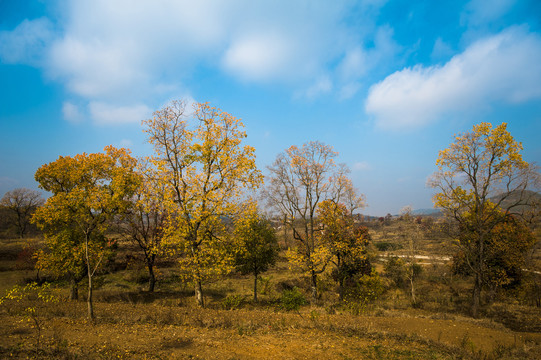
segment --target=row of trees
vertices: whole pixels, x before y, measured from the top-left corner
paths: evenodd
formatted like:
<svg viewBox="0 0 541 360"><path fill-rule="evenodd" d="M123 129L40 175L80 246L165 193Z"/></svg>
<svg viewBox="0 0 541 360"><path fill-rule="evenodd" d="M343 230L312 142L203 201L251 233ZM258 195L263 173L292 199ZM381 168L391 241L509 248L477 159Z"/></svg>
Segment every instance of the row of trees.
<svg viewBox="0 0 541 360"><path fill-rule="evenodd" d="M85 275L88 280L88 315L93 318L92 280L103 260L116 244L105 236L112 224L120 224L119 231L138 244L143 253L150 275L149 291L155 288L154 266L157 256L164 253L177 257L182 276L193 283L197 304L203 305L203 282L237 269L254 274L254 296L257 296L257 276L275 262L277 254L276 238L272 226L258 214L256 201L249 195L263 183L263 177L256 167L254 149L241 143L246 136L240 120L207 104L196 104L191 117L184 102L176 101L155 113L153 118L143 122L149 141L154 147L154 155L137 161L127 150L107 147L104 153L82 154L72 157L63 157L38 169L35 176L41 188L53 194L36 212L33 219L44 231L48 250L39 254L38 266L68 276L72 281L72 296L77 297L77 284ZM312 277L313 300L317 299L317 277L329 263L334 262L341 290L350 273L354 272L355 262L363 262L367 231L354 226L352 211L362 205L362 199L356 195L345 167L334 163L336 155L329 146L313 141L298 149L293 147L279 157L271 170L271 185L267 193L271 205L285 217L299 245L288 253L292 263ZM279 200L280 193L286 197Z"/></svg>
<svg viewBox="0 0 541 360"><path fill-rule="evenodd" d="M40 253L38 265L68 275L75 286L85 275L88 279L88 313L92 318L92 279L103 260L116 244L104 235L112 223L120 224L120 231L140 246L150 274L149 291L155 288L154 266L157 256L166 253L177 258L182 275L193 283L197 304L203 305L202 285L206 280L228 273L236 266L241 271L254 274L254 295L257 295L257 275L274 263L277 253L275 236L270 224L258 215L257 203L250 194L263 184L263 177L255 164L255 149L242 143L246 135L240 120L207 104L196 104L192 113L183 101L174 101L143 122L149 143L154 147L154 155L136 161L127 150L107 147L103 153L63 157L40 168L35 174L40 187L53 195L38 209L33 218L45 233L48 251ZM319 142L309 142L300 147L293 146L277 156L269 171L267 185L262 192L269 208L292 233L295 243L287 253L291 265L310 277L312 301L318 300L318 276L331 266L333 275L339 285L339 296L343 299L345 286L356 274L371 272L366 257L366 246L369 240L368 230L355 224L353 212L363 206L363 199L352 185L347 167L336 162L337 153L329 146ZM436 205L458 224L457 238L463 250L463 260L475 278L472 296L472 314L477 317L481 292L496 259L488 254L498 241L498 225L524 234L525 209L532 207L531 189L538 187L539 175L534 167L523 161L520 153L522 146L513 139L503 124L493 129L490 124L483 123L473 128L473 132L458 136L448 149L441 151L437 163L439 169L430 182L439 191L434 199Z"/></svg>

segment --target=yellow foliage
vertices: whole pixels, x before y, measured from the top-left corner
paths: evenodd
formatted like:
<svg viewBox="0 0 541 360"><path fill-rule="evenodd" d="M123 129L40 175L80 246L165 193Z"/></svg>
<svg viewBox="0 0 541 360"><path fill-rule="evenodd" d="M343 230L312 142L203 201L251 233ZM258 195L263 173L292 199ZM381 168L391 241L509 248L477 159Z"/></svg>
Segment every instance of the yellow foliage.
<svg viewBox="0 0 541 360"><path fill-rule="evenodd" d="M255 164L255 148L241 143L246 136L242 122L231 115L205 103L194 104L193 121L191 123L186 104L180 101L175 101L162 109L155 112L153 118L142 122L146 127L149 142L154 146L155 154L151 159L151 177L165 189L164 205L169 216L164 225L164 243L170 251L182 253L180 264L181 270L197 283L215 275L227 272L232 269L230 258L227 254L225 236L226 231L224 220L235 216L239 209L239 202L245 195L245 191L258 187L262 182L262 177Z"/></svg>

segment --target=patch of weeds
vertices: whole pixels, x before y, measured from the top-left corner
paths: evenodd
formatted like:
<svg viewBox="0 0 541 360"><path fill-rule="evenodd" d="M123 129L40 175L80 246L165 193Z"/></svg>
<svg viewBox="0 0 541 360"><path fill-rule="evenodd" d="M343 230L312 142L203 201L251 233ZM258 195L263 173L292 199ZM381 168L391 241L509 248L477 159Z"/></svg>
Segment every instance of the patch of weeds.
<svg viewBox="0 0 541 360"><path fill-rule="evenodd" d="M475 353L475 345L470 338L470 337L468 332L466 332L461 340L461 341L460 345L462 349L467 350L468 350L473 353L474 351Z"/></svg>
<svg viewBox="0 0 541 360"><path fill-rule="evenodd" d="M173 308L167 308L167 310L159 313L159 316L156 317L156 323L161 324L167 325L171 325L178 324L180 321L176 314L173 310Z"/></svg>
<svg viewBox="0 0 541 360"><path fill-rule="evenodd" d="M404 247L402 245L398 243L384 242L380 242L378 243L374 243L374 245L377 249L379 251L389 251L401 249Z"/></svg>
<svg viewBox="0 0 541 360"><path fill-rule="evenodd" d="M225 310L232 310L241 308L244 305L245 301L245 297L241 295L229 295L222 300L222 308Z"/></svg>
<svg viewBox="0 0 541 360"><path fill-rule="evenodd" d="M252 323L251 322L247 324L241 324L237 326L237 331L238 335L245 336L243 335L250 336L254 334L257 327Z"/></svg>
<svg viewBox="0 0 541 360"><path fill-rule="evenodd" d="M259 293L263 295L268 295L270 294L272 290L271 283L272 276L266 277L260 276L258 277L259 289Z"/></svg>
<svg viewBox="0 0 541 360"><path fill-rule="evenodd" d="M379 344L377 345L373 345L372 348L373 352L374 350L374 355L375 355L377 359L383 359L383 346Z"/></svg>
<svg viewBox="0 0 541 360"><path fill-rule="evenodd" d="M313 322L317 322L317 321L320 317L320 312L316 310L312 310L310 313L310 318Z"/></svg>
<svg viewBox="0 0 541 360"><path fill-rule="evenodd" d="M304 295L302 293L296 286L290 290L284 290L281 297L280 302L281 308L287 311L298 311L303 304L304 306L307 302Z"/></svg>
<svg viewBox="0 0 541 360"><path fill-rule="evenodd" d="M362 314L367 311L368 305L366 302L359 301L344 301L344 306L347 311L353 315L357 316Z"/></svg>

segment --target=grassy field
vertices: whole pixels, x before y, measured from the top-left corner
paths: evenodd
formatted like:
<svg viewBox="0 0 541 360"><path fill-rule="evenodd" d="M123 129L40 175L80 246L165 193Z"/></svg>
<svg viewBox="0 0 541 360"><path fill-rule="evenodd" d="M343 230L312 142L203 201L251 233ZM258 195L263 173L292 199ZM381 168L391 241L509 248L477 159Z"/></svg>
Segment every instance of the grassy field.
<svg viewBox="0 0 541 360"><path fill-rule="evenodd" d="M253 278L234 274L204 286L206 308L196 307L191 286L180 282L173 261L160 262L156 293L146 293L146 275L143 265L130 260L136 249L123 242L114 261L98 279L95 294L95 322L86 320L86 301L68 301L68 284L60 281L54 282L46 292L54 296L55 302L43 302L31 294L20 300L6 300L0 307L0 358L123 359L458 359L538 359L541 352L541 310L515 296L497 296L492 303L483 307L483 318L473 319L467 315L470 292L470 281L452 275L445 261L426 261L422 275L416 282L417 303L413 307L407 289L393 287L383 272L384 258L375 243L402 243L400 224L372 228L373 245L371 251L372 262L380 274L385 291L376 301L359 304L337 304L336 286L329 277L322 277L320 285L323 294L318 304L302 306L299 311L284 311L279 300L284 290L296 286L308 296L308 280L290 270L284 256L260 281L260 301L256 304L251 301ZM28 246L38 247L38 238L29 240L9 239L0 240L0 297L16 285L22 286L37 275L23 249ZM418 253L433 256L449 255L449 245L439 237L423 237L418 244ZM404 249L398 247L390 253L404 253ZM83 283L79 294L84 295L85 291Z"/></svg>

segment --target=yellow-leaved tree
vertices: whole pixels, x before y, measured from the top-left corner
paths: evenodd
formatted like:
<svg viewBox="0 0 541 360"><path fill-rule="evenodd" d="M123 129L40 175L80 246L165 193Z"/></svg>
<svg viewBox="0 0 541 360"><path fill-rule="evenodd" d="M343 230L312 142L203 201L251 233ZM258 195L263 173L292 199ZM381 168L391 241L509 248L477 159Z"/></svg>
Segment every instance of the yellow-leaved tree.
<svg viewBox="0 0 541 360"><path fill-rule="evenodd" d="M65 264L74 267L70 269L65 269L75 273L80 272L80 264L78 260L82 254L88 280L88 317L94 318L92 299L92 280L110 244L104 235L114 216L124 213L129 205L129 200L139 183L139 177L134 171L136 161L130 154L129 150L107 146L104 153L79 154L73 157L68 156L60 157L55 161L40 167L35 174L35 178L41 188L52 193L44 205L37 210L33 219L46 233L47 237L51 243L49 256L63 258L73 257L74 261ZM41 263L55 266L56 261L45 261Z"/></svg>
<svg viewBox="0 0 541 360"><path fill-rule="evenodd" d="M153 118L143 121L149 142L153 145L155 154L151 159L155 181L161 182L168 191L165 201L168 217L163 228L163 242L181 252L180 263L181 270L194 284L197 303L203 307L202 282L214 276L233 270L233 259L227 248L228 239L225 235L225 222L238 212L239 203L247 190L259 186L262 181L262 177L255 164L255 151L253 147L241 144L246 135L242 122L231 115L205 103L195 103L192 112L183 101L173 101L162 109L155 112Z"/></svg>
<svg viewBox="0 0 541 360"><path fill-rule="evenodd" d="M317 212L319 227L323 230L316 235L319 243L326 248L330 256L330 261L334 266L332 273L333 277L338 283L339 300L343 302L346 283L357 275L369 275L372 268L367 256L367 249L370 239L368 228L356 224L354 220L354 216L347 208L344 204L335 202L331 200L325 200L318 204Z"/></svg>
<svg viewBox="0 0 541 360"><path fill-rule="evenodd" d="M442 209L446 215L457 221L460 230L458 240L474 279L471 312L474 317L478 316L482 289L487 279L487 275L490 271L490 265L487 261L487 245L492 232L500 224L506 222L509 216L522 212L531 205L534 194L530 189L539 189L539 175L533 166L524 161L521 154L522 145L514 139L508 131L505 123L495 127L488 123L482 123L474 126L472 131L459 135L447 149L440 151L437 161L438 170L430 181L430 185L439 191L434 197L435 206Z"/></svg>
<svg viewBox="0 0 541 360"><path fill-rule="evenodd" d="M288 257L292 265L299 268L311 278L311 292L313 302L317 301L318 296L317 287L317 278L325 269L333 255L330 249L318 234L320 228L316 218L317 207L320 202L327 200L346 204L350 212L364 205L362 196L357 195L356 191L347 175L349 171L345 165L339 165L335 163L334 159L338 154L329 146L317 141L313 141L305 144L300 148L292 146L283 153L279 154L272 166L268 167L270 173L268 186L264 193L270 204L279 213L285 223L292 231L297 246L288 251Z"/></svg>

